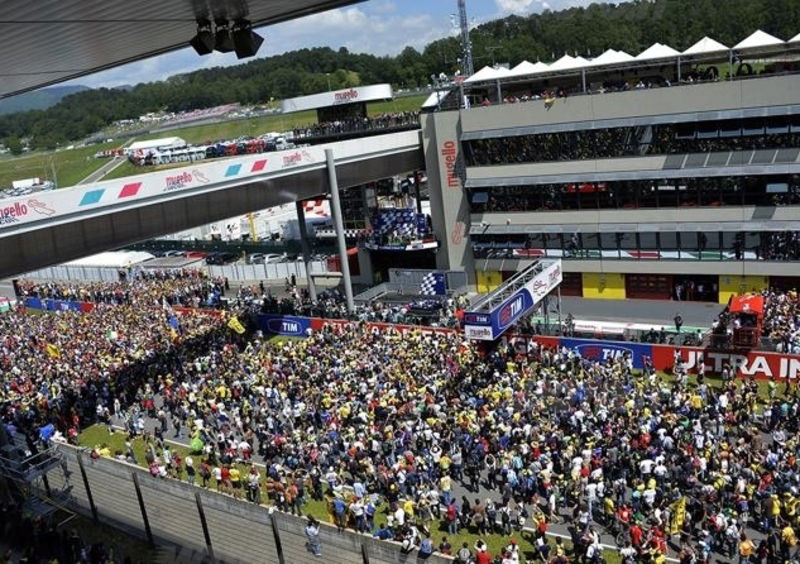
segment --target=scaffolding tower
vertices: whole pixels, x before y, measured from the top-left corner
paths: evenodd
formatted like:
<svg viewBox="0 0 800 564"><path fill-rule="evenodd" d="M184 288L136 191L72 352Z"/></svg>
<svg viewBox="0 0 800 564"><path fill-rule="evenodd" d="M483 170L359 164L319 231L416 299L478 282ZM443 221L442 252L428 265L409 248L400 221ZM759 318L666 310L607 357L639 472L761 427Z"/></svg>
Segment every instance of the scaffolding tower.
<svg viewBox="0 0 800 564"><path fill-rule="evenodd" d="M64 518L54 525L61 526L76 516L69 508L72 488L69 481L70 473L60 450L51 442L45 443L22 432L11 430L5 425L0 425L0 479L4 483L6 500L17 504L25 515L51 521L57 512L63 512ZM52 472L62 472L63 478L57 482L63 485L60 489L53 487L47 475Z"/></svg>

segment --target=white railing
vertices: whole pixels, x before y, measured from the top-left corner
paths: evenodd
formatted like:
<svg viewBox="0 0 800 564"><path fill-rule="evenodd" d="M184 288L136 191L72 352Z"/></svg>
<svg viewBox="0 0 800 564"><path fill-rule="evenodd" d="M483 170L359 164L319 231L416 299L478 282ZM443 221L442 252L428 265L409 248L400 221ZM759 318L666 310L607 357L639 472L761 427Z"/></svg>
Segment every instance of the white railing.
<svg viewBox="0 0 800 564"><path fill-rule="evenodd" d="M246 264L212 265L208 267L210 274L215 277L223 277L231 281L238 281L281 280L289 278L294 274L297 279L303 279L307 278L305 266L302 261L280 263L260 264ZM309 262L311 274L324 274L328 272L327 264L322 261Z"/></svg>

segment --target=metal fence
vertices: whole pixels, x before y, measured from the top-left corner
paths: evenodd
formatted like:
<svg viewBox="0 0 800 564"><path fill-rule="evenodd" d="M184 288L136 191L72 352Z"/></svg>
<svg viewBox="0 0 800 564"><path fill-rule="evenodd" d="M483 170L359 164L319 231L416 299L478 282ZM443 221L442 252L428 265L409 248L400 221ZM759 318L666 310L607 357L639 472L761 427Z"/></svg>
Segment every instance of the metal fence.
<svg viewBox="0 0 800 564"><path fill-rule="evenodd" d="M85 281L118 281L120 278L120 270L115 268L102 267L68 266L62 265L45 268L24 274L21 278L37 280Z"/></svg>
<svg viewBox="0 0 800 564"><path fill-rule="evenodd" d="M215 277L219 276L227 278L231 282L236 281L283 280L294 275L299 279L307 279L305 264L301 261L264 264L246 264L212 265L208 266L209 273ZM313 261L309 263L311 275L323 275L329 272L327 263L322 261Z"/></svg>
<svg viewBox="0 0 800 564"><path fill-rule="evenodd" d="M305 264L301 261L265 264L198 265L190 265L194 268L202 268L207 269L210 275L225 277L232 282L238 282L268 280L282 280L291 277L293 273L298 279L306 278ZM122 269L103 267L63 266L50 267L27 273L22 278L37 280L83 281L119 281L121 272L129 273L130 269ZM323 275L329 272L327 263L323 261L311 261L310 266L310 272L314 275Z"/></svg>

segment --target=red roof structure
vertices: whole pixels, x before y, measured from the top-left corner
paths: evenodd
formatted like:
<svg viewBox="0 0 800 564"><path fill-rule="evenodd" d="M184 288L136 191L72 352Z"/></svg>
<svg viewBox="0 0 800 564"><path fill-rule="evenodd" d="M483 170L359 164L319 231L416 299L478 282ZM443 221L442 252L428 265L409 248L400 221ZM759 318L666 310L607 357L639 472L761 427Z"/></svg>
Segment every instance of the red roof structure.
<svg viewBox="0 0 800 564"><path fill-rule="evenodd" d="M760 295L739 295L732 298L729 309L731 313L739 313L752 314L760 316L763 314L764 308L764 297Z"/></svg>

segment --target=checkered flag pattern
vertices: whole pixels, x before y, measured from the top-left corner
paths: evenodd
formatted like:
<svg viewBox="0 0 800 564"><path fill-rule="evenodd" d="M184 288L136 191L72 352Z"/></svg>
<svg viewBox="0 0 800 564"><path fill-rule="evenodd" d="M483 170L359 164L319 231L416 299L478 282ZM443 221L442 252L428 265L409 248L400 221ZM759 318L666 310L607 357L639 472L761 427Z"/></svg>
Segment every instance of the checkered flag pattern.
<svg viewBox="0 0 800 564"><path fill-rule="evenodd" d="M409 238L415 238L420 236L418 225L417 214L412 210L387 210L377 214L373 221L373 230L376 234L383 235L390 235L394 234L400 237Z"/></svg>
<svg viewBox="0 0 800 564"><path fill-rule="evenodd" d="M429 296L440 295L446 295L446 277L445 273L439 272L431 272L424 276L420 286L420 294Z"/></svg>

